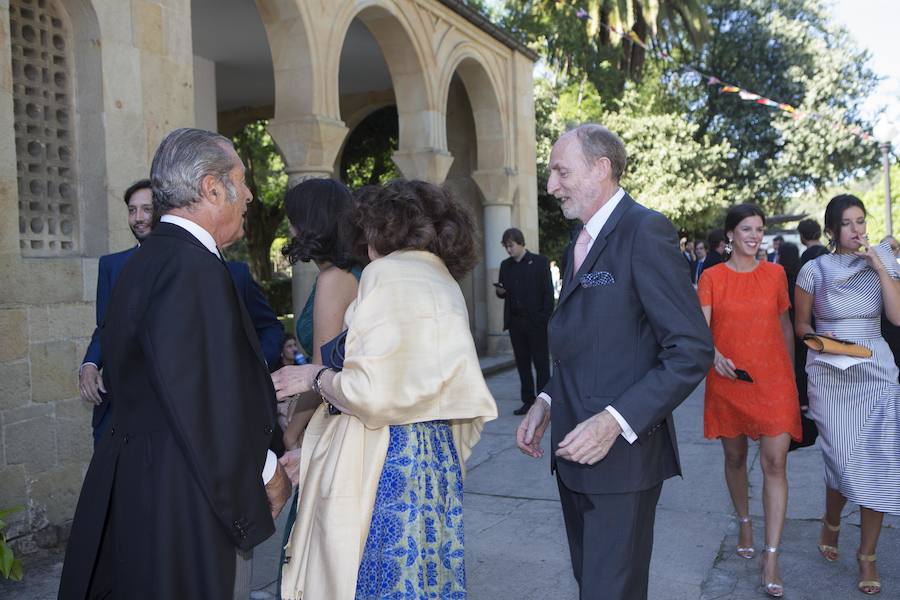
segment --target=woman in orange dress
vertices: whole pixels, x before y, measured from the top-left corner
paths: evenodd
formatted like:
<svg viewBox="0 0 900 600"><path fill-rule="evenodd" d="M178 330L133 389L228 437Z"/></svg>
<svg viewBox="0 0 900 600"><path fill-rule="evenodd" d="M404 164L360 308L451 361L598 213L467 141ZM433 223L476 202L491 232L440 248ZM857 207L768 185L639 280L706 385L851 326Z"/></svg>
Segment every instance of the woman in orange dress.
<svg viewBox="0 0 900 600"><path fill-rule="evenodd" d="M748 480L746 464L749 438L760 441L760 461L764 475L763 498L765 530L762 582L767 594L774 597L783 596L783 586L778 567L778 547L784 523L788 494L786 459L791 437L799 441L802 436L798 399L792 364L794 336L788 310L790 306L785 272L780 265L755 258L763 239L765 216L758 206L742 203L730 209L724 222L731 257L725 262L703 271L698 288L700 303L712 331L715 348L715 360L706 382L704 421L704 437L721 439L725 456L725 478L740 525L737 555L748 559L754 556L748 501Z"/></svg>

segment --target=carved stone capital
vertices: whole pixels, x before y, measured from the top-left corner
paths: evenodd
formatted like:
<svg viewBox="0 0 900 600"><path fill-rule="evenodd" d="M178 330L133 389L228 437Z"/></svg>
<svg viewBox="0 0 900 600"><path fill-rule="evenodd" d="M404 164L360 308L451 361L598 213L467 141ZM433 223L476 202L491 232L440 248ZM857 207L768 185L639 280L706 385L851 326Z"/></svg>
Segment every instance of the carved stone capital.
<svg viewBox="0 0 900 600"><path fill-rule="evenodd" d="M408 151L398 151L393 154L392 159L405 177L409 179L416 179L439 185L443 183L454 159L448 151L432 148L424 148Z"/></svg>
<svg viewBox="0 0 900 600"><path fill-rule="evenodd" d="M341 121L318 115L310 115L286 120L275 119L269 122L267 129L279 148L286 162L286 171L292 185L305 179L320 177L331 177L337 155L349 130Z"/></svg>
<svg viewBox="0 0 900 600"><path fill-rule="evenodd" d="M476 171L472 173L472 178L478 186L484 198L484 206L499 205L505 205L512 206L517 187L518 174L514 169L506 167L496 169Z"/></svg>

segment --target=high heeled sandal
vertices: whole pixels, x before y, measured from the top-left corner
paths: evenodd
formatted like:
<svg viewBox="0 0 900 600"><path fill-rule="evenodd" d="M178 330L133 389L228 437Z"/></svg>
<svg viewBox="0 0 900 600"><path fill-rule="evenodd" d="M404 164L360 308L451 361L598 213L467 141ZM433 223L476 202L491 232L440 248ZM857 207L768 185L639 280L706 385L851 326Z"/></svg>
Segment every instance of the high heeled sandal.
<svg viewBox="0 0 900 600"><path fill-rule="evenodd" d="M775 598L780 598L784 596L784 585L771 582L767 582L765 579L765 563L764 561L761 577L761 584L768 596ZM780 552L780 548L766 545L763 550L764 553L769 553L776 554Z"/></svg>
<svg viewBox="0 0 900 600"><path fill-rule="evenodd" d="M755 554L755 549L752 547L744 547L736 546L736 554L741 557L746 559L750 559L754 558ZM737 519L739 523L739 527L744 524L751 524L751 519L748 515L744 517L740 517ZM740 536L740 531L737 535Z"/></svg>
<svg viewBox="0 0 900 600"><path fill-rule="evenodd" d="M837 560L838 556L838 547L819 543L817 543L817 547L821 555L826 561L833 562ZM832 532L836 533L840 533L840 524L836 526L832 525L823 517L821 520L823 527ZM820 534L820 541L821 539L821 532Z"/></svg>
<svg viewBox="0 0 900 600"><path fill-rule="evenodd" d="M881 589L881 584L880 580L862 580L858 582L858 588L860 592L869 595L874 595L880 593ZM861 553L857 553L857 560L860 562L875 562L877 558L875 554L867 555ZM871 591L868 591L864 588L867 588Z"/></svg>

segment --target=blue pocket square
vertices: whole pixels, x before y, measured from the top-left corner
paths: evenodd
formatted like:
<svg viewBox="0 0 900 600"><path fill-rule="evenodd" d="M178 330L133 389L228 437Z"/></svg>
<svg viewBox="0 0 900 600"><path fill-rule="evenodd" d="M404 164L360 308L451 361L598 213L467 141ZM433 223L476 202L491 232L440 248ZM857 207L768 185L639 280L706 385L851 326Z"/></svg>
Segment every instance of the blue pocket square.
<svg viewBox="0 0 900 600"><path fill-rule="evenodd" d="M615 279L612 274L606 271L598 271L585 274L581 276L580 281L582 287L587 288L601 286L611 285L615 283Z"/></svg>

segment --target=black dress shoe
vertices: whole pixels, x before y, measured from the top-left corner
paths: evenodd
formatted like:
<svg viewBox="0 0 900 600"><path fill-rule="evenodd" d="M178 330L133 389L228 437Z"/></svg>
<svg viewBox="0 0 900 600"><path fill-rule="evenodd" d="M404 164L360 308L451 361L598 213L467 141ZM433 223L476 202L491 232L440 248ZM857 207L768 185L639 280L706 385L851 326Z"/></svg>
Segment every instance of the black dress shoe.
<svg viewBox="0 0 900 600"><path fill-rule="evenodd" d="M516 409L513 413L515 415L519 415L519 416L527 414L533 404L534 403L523 403L523 404L520 408Z"/></svg>

